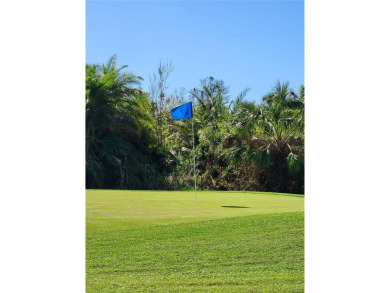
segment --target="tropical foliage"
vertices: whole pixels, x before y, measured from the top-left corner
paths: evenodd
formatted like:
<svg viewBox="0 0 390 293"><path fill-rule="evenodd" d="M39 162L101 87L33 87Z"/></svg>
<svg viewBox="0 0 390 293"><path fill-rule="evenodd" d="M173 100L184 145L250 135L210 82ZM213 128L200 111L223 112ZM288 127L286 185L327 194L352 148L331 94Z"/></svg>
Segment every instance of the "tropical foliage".
<svg viewBox="0 0 390 293"><path fill-rule="evenodd" d="M142 78L124 70L126 66L117 68L115 55L105 64L100 65L94 64L86 65L86 188L141 189L188 189L194 186L192 119L187 119L173 121L168 110L187 101L193 101L194 113L193 121L197 179L200 188L211 190L250 190L304 193L304 87L302 86L297 94L289 88L288 82L276 82L271 92L264 96L260 104L246 100L247 88L235 99L229 98L229 87L221 80L210 77L201 80L200 85L189 92L182 89L167 95L166 79L173 68L171 64L165 67L160 64L155 86L149 94L140 89Z"/></svg>

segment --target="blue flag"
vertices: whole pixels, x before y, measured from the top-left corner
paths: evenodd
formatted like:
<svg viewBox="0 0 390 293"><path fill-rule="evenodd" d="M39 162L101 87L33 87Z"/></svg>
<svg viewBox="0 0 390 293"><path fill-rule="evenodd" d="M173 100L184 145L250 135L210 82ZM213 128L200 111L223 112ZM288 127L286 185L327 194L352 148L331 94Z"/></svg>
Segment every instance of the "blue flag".
<svg viewBox="0 0 390 293"><path fill-rule="evenodd" d="M192 102L188 102L190 103L187 103L177 107L170 110L173 120L177 120L182 119L191 118L193 117L192 106Z"/></svg>

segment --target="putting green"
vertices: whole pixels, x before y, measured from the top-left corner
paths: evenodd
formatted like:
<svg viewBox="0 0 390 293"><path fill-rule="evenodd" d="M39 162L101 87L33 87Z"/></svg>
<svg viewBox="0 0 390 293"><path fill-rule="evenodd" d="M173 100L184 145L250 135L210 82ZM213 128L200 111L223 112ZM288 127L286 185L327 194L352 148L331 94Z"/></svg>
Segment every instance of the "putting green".
<svg viewBox="0 0 390 293"><path fill-rule="evenodd" d="M198 201L194 202L194 192L86 190L86 291L90 293L113 292L222 292L304 292L304 197L299 195L276 194L252 192L198 192Z"/></svg>
<svg viewBox="0 0 390 293"><path fill-rule="evenodd" d="M195 201L194 192L188 191L130 191L108 190L86 190L86 225L87 231L107 231L131 229L139 227L184 223L207 220L264 214L294 212L304 211L304 195L251 192L225 192L205 191L197 192L197 201Z"/></svg>

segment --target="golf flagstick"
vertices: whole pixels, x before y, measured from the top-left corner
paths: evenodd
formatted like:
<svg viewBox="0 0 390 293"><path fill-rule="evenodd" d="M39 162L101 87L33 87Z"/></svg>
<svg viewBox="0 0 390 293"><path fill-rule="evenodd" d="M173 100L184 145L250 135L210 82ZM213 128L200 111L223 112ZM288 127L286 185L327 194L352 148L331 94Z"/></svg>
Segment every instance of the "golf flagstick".
<svg viewBox="0 0 390 293"><path fill-rule="evenodd" d="M184 119L192 118L192 129L193 143L194 163L194 173L195 193L195 201L197 201L196 180L196 172L195 157L194 136L194 124L193 113L193 109L192 104L193 106L193 99L192 102L189 102L174 108L170 110L172 117L173 120L177 120Z"/></svg>

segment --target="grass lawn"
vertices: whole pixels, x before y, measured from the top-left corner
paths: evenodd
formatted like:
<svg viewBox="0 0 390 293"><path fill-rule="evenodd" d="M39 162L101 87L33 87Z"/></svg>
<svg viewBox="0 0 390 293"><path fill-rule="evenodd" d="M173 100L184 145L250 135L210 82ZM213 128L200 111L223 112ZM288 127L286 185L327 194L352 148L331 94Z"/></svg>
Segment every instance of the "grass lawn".
<svg viewBox="0 0 390 293"><path fill-rule="evenodd" d="M249 192L198 192L198 201L194 202L194 192L141 191L86 190L86 280L87 292L304 292L304 196L295 195Z"/></svg>

